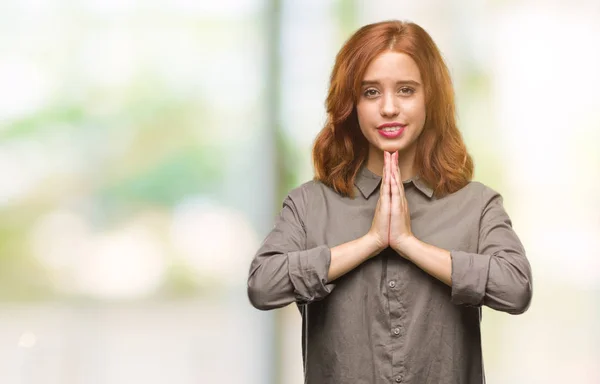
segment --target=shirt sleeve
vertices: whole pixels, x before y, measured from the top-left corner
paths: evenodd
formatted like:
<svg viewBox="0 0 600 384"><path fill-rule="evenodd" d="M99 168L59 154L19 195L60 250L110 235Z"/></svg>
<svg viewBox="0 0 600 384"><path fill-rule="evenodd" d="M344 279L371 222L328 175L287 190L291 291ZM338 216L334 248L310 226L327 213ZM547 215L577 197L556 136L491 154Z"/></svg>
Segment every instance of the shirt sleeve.
<svg viewBox="0 0 600 384"><path fill-rule="evenodd" d="M325 245L318 246L310 249L306 249L306 232L301 213L306 209L306 201L299 188L289 193L284 200L282 209L276 219L274 227L266 237L256 253L251 263L248 281L248 297L253 306L262 310L267 310L282 307L293 302L301 304L306 304L323 298L331 292L335 285L327 282L327 277L331 260L331 252L329 247Z"/></svg>
<svg viewBox="0 0 600 384"><path fill-rule="evenodd" d="M488 188L484 188L483 195L483 209L480 221L480 229L478 247L478 254L455 250L451 251L452 265L452 280L451 299L453 303L474 306L485 305L493 309L513 314L519 314L525 312L530 305L532 294L532 280L531 269L522 244L512 228L511 220L503 207L501 195Z"/></svg>

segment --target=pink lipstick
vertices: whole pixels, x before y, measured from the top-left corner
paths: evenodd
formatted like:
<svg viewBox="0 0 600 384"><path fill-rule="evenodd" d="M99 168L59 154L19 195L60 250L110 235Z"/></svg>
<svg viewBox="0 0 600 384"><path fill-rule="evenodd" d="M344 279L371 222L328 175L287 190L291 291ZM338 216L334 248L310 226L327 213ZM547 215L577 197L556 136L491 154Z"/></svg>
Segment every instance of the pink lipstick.
<svg viewBox="0 0 600 384"><path fill-rule="evenodd" d="M399 123L384 123L386 124L382 124L377 127L378 132L383 136L387 138L395 138L401 135L405 129L406 125L403 125Z"/></svg>

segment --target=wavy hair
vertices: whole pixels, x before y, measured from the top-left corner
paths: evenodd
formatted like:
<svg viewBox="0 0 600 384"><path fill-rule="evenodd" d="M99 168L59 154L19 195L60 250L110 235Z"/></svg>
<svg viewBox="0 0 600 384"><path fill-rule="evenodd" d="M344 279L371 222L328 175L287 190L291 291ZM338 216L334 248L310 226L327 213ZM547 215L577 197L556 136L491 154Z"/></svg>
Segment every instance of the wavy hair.
<svg viewBox="0 0 600 384"><path fill-rule="evenodd" d="M436 45L428 33L415 23L393 20L366 25L354 33L345 43L337 55L330 79L330 84L326 103L327 121L314 142L312 154L315 172L314 179L322 182L344 196L354 197L354 181L361 166L367 159L369 145L358 124L356 106L360 93L360 85L368 66L376 56L386 51L402 52L408 55L416 62L424 82L426 117L424 128L417 140L415 164L417 174L432 187L436 196L441 197L459 190L471 180L473 173L473 161L467 150L456 122L454 92L448 69Z"/></svg>

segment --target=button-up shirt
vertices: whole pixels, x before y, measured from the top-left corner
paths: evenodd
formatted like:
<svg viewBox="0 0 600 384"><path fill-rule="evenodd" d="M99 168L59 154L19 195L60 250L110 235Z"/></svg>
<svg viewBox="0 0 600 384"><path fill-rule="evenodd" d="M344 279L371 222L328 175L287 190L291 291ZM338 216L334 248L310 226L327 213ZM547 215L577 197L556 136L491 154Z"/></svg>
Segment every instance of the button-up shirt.
<svg viewBox="0 0 600 384"><path fill-rule="evenodd" d="M532 296L531 270L522 245L503 206L501 194L478 182L471 182L454 193L437 198L430 187L418 177L403 182L414 236L422 241L450 251L452 285L448 286L425 272L389 247L334 281L327 281L332 247L364 236L370 229L379 195L381 177L362 166L355 180L355 197L344 197L319 181L309 181L290 191L272 229L260 246L251 263L248 284L248 296L255 307L264 310L278 308L296 302L302 317L302 351L306 384L346 384L413 383L418 384L485 383L480 328L482 305L513 314L523 313L528 307Z"/></svg>

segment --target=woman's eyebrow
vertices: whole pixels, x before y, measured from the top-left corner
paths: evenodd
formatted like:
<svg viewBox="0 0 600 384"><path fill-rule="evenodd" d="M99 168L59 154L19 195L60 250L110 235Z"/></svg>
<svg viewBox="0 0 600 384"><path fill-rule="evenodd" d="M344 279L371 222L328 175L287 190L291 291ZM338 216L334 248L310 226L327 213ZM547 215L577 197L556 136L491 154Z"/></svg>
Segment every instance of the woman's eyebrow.
<svg viewBox="0 0 600 384"><path fill-rule="evenodd" d="M400 80L396 82L396 85L411 85L416 87L422 85L418 82L413 80ZM361 86L374 85L381 85L380 81L376 80L365 80L361 82Z"/></svg>

